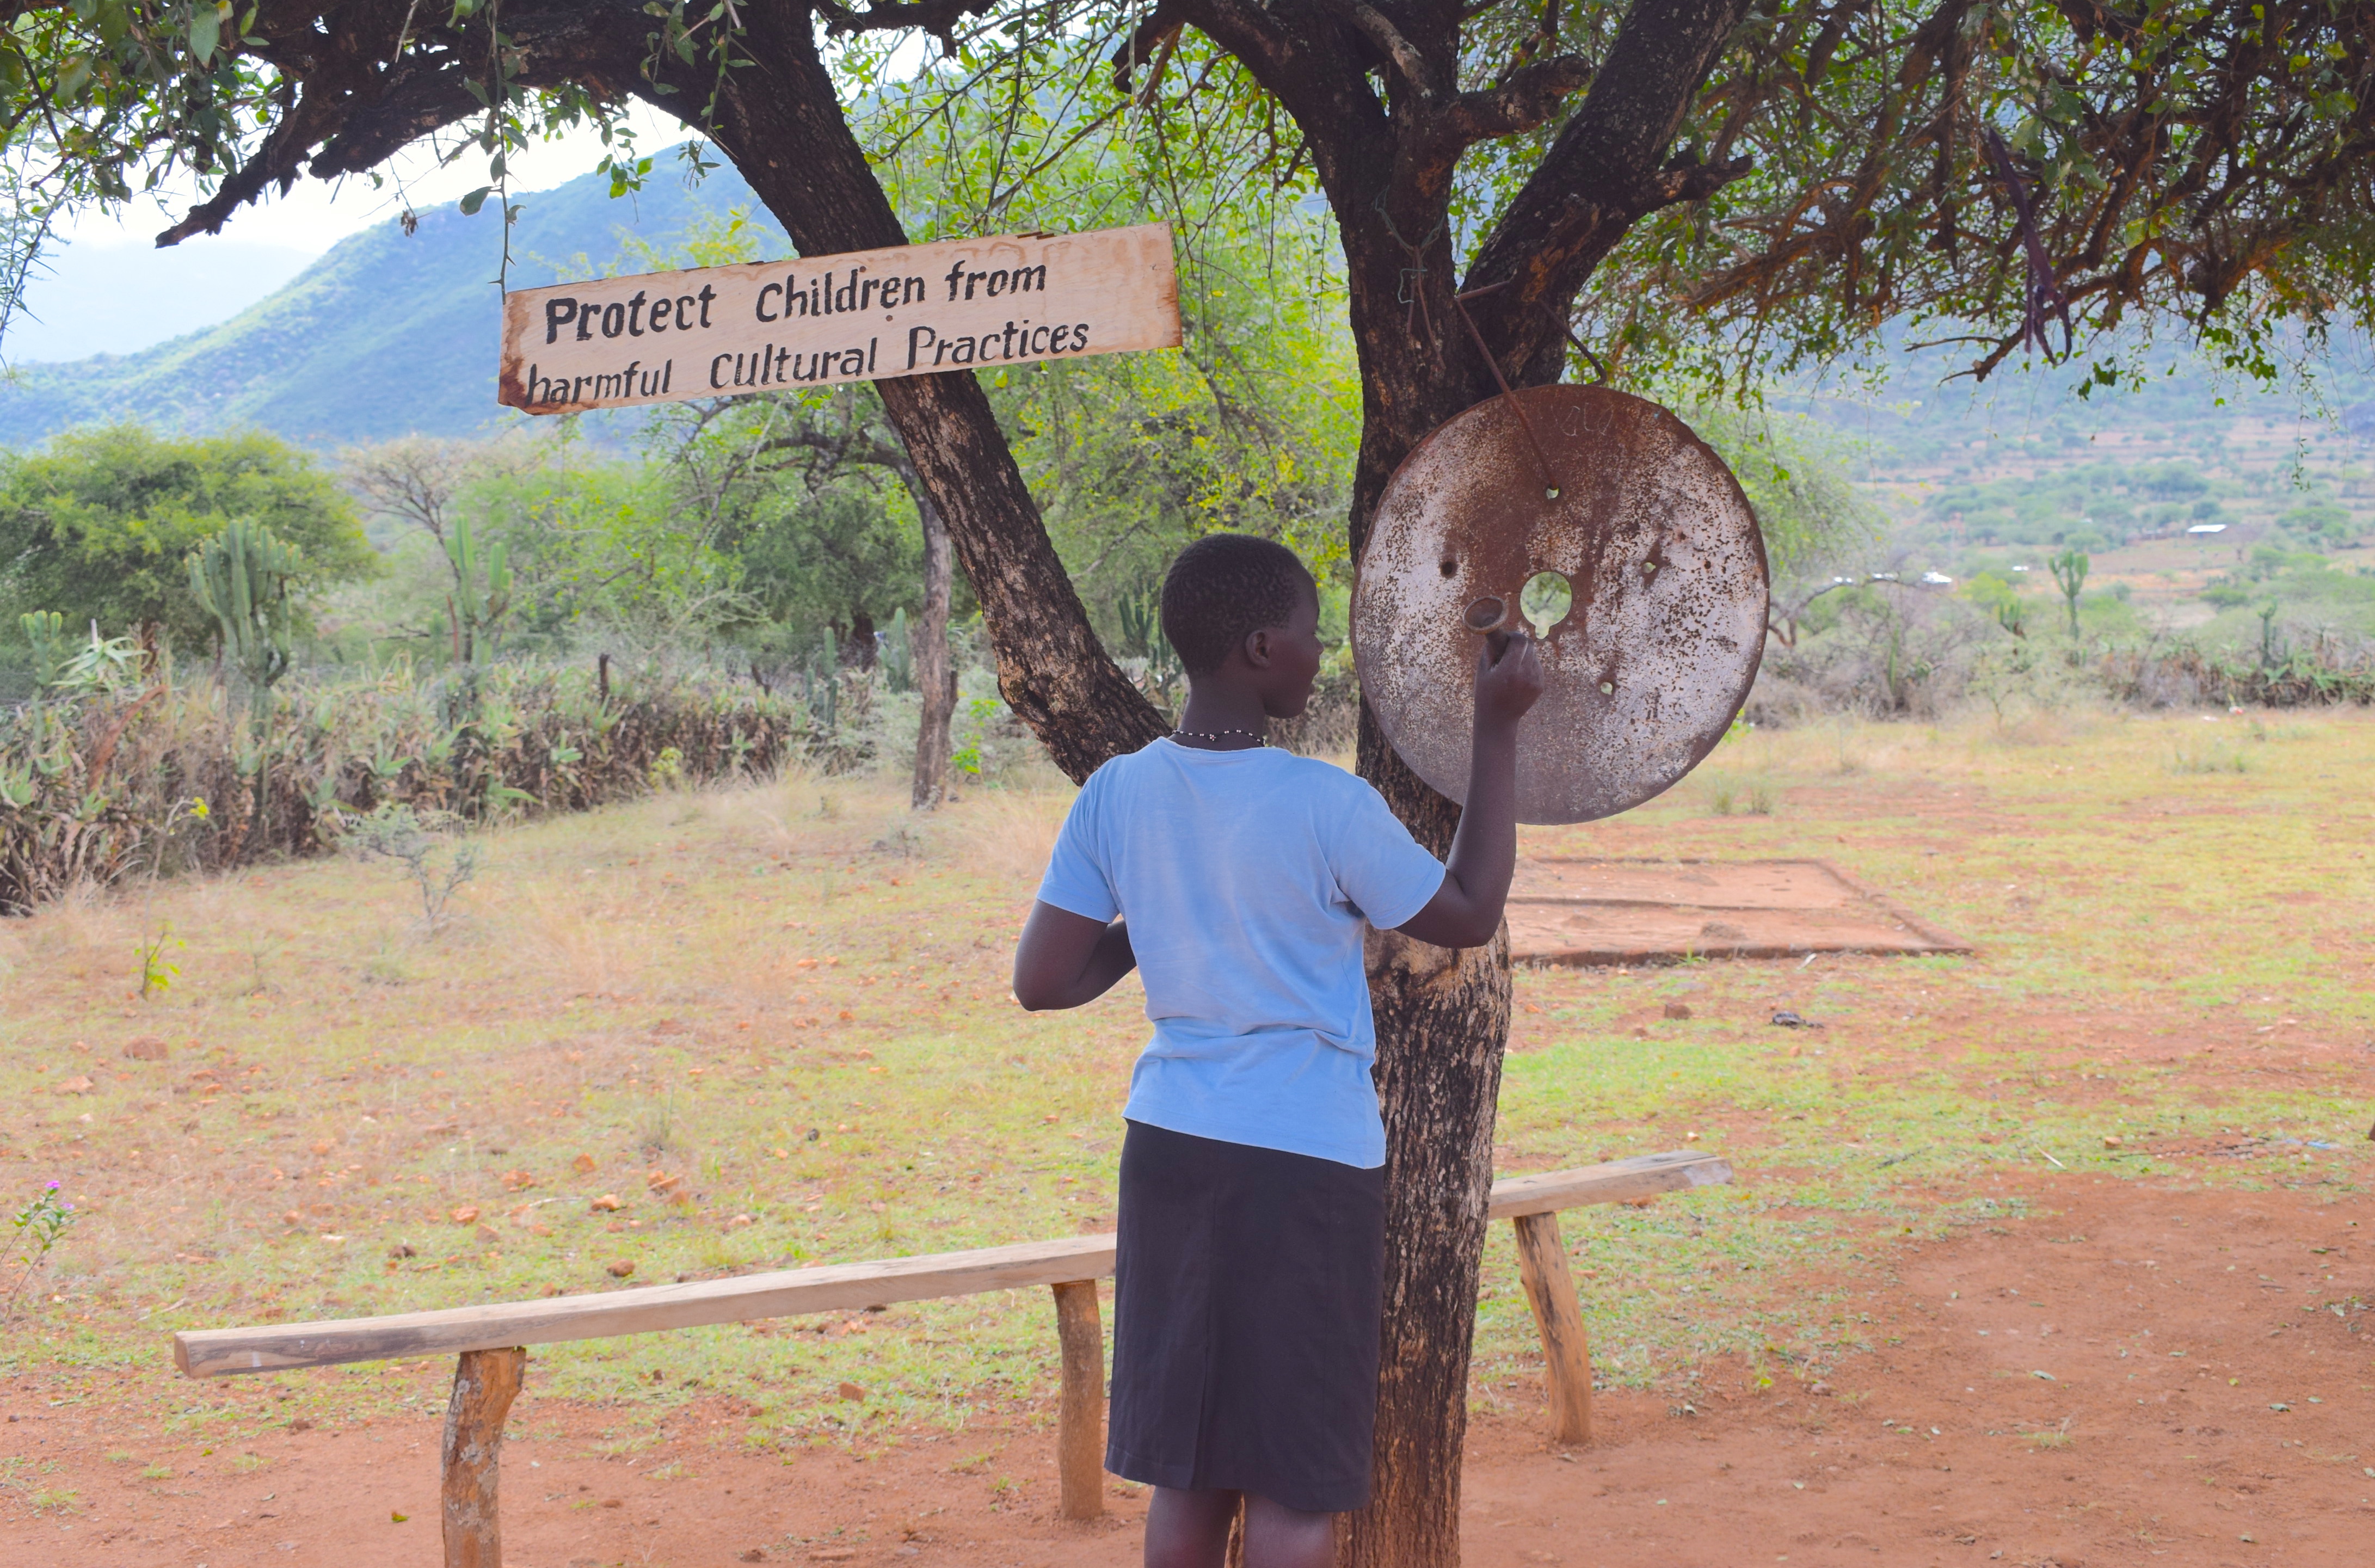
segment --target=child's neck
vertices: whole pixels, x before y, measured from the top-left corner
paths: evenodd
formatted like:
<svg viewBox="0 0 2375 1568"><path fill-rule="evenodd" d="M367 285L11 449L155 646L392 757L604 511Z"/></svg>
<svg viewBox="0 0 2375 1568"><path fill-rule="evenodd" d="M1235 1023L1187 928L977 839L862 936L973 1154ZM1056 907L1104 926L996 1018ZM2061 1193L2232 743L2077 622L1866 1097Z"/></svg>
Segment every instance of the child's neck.
<svg viewBox="0 0 2375 1568"><path fill-rule="evenodd" d="M1197 749L1221 750L1250 749L1262 744L1269 719L1260 694L1226 679L1224 670L1202 681L1190 681L1189 693L1177 722L1176 743Z"/></svg>

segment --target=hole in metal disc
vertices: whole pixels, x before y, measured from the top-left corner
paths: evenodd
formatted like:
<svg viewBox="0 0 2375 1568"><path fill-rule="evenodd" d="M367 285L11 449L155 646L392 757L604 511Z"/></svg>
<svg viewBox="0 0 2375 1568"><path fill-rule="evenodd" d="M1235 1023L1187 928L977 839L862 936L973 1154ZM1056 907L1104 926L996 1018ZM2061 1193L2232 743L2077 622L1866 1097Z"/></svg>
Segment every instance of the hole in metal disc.
<svg viewBox="0 0 2375 1568"><path fill-rule="evenodd" d="M1545 636L1552 628L1566 619L1572 607L1572 588L1569 580L1562 573L1553 571L1542 571L1530 577L1520 591L1518 603L1521 615L1534 628L1537 637Z"/></svg>
<svg viewBox="0 0 2375 1568"><path fill-rule="evenodd" d="M1447 579L1453 577L1457 572L1457 561L1453 559L1445 559L1439 562L1440 574Z"/></svg>
<svg viewBox="0 0 2375 1568"><path fill-rule="evenodd" d="M1641 569L1645 577L1652 575L1659 570L1659 563L1653 560L1643 561Z"/></svg>
<svg viewBox="0 0 2375 1568"><path fill-rule="evenodd" d="M1507 608L1505 601L1497 596L1486 595L1474 601L1467 607L1463 618L1470 630L1481 633L1489 631L1500 626L1507 619Z"/></svg>
<svg viewBox="0 0 2375 1568"><path fill-rule="evenodd" d="M1600 690L1604 694L1613 694L1613 682L1604 681L1600 684Z"/></svg>
<svg viewBox="0 0 2375 1568"><path fill-rule="evenodd" d="M1561 490L1557 486L1545 489L1544 494L1547 501L1557 501L1561 495Z"/></svg>

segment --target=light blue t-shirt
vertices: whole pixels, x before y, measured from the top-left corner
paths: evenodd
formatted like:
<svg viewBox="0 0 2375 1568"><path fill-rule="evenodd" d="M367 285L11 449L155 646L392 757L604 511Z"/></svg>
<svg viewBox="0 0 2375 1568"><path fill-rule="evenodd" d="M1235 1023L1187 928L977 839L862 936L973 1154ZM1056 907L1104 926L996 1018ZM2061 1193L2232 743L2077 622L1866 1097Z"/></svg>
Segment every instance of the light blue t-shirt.
<svg viewBox="0 0 2375 1568"><path fill-rule="evenodd" d="M1095 921L1126 917L1155 1034L1134 1068L1127 1117L1193 1136L1310 1155L1364 1169L1383 1164L1386 1146L1371 1071L1375 1041L1364 961L1365 924L1392 929L1416 915L1442 885L1444 867L1418 845L1370 784L1335 766L1275 749L1206 751L1163 739L1105 764L1086 783L1067 817L1037 898Z"/></svg>

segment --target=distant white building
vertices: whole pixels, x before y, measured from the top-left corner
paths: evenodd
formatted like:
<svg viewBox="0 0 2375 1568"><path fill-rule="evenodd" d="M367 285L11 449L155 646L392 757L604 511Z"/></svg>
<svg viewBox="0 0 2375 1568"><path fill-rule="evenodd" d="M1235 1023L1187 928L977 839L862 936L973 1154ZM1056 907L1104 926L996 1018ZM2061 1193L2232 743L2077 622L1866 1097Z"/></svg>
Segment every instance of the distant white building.
<svg viewBox="0 0 2375 1568"><path fill-rule="evenodd" d="M2227 530L2228 525L2222 523L2205 523L2191 525L2186 530L2187 535L2199 536L2218 535Z"/></svg>

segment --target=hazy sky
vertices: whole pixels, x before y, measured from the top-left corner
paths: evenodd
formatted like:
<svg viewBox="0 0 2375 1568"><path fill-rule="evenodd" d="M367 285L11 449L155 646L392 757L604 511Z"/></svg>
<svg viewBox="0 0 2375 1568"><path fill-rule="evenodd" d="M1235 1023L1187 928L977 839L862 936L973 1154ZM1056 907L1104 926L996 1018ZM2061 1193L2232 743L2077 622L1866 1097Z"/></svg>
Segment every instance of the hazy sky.
<svg viewBox="0 0 2375 1568"><path fill-rule="evenodd" d="M85 214L63 230L26 293L26 317L11 321L0 344L0 359L15 363L77 360L97 353L126 353L224 321L282 286L342 238L400 214L406 201L421 209L452 204L484 183L487 159L475 147L442 168L433 150L421 145L383 166L381 187L358 175L335 183L304 178L285 196L270 195L236 212L219 236L199 235L160 252L152 240L193 204L186 183L163 201L145 197L114 215ZM533 148L512 160L510 184L514 195L552 188L593 169L604 153L597 136L585 131ZM639 105L632 116L642 152L656 153L685 138L681 124Z"/></svg>

